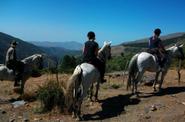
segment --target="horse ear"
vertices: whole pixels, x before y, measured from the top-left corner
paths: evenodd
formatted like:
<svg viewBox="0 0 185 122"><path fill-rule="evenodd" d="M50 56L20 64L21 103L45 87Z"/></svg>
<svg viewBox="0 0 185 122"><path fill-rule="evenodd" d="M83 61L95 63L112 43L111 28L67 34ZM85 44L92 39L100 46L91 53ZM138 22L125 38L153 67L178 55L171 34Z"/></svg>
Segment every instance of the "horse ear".
<svg viewBox="0 0 185 122"><path fill-rule="evenodd" d="M104 41L104 45L108 44L106 43L108 42Z"/></svg>
<svg viewBox="0 0 185 122"><path fill-rule="evenodd" d="M108 41L108 45L110 46L112 42L113 41Z"/></svg>

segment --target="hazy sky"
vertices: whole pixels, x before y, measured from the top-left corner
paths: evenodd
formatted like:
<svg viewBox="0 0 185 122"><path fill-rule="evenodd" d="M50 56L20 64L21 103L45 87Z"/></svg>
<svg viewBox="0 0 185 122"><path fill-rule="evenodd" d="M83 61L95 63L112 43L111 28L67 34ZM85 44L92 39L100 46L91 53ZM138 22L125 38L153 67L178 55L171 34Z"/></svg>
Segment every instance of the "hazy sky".
<svg viewBox="0 0 185 122"><path fill-rule="evenodd" d="M185 32L185 0L0 0L0 31L14 36L22 39L26 41L77 41L82 43L87 40L86 35L88 31L94 31L96 34L96 38L98 43L102 44L103 41L107 40L111 40L114 45L121 43L125 41L131 41L142 38L151 36L153 30L157 27L162 29L163 35L175 32Z"/></svg>

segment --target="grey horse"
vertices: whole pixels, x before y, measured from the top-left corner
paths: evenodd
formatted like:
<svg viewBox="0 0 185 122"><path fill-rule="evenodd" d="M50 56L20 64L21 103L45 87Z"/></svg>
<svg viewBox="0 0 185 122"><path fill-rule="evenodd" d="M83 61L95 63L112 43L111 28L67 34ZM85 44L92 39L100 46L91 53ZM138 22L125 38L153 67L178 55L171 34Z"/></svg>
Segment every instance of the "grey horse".
<svg viewBox="0 0 185 122"><path fill-rule="evenodd" d="M22 75L23 75L21 82L21 95L24 91L24 85L27 79L32 76L33 72L38 69L42 69L43 65L43 56L40 54L35 54L33 55L28 57L22 60L21 60L24 64L24 71ZM15 80L15 76L13 72L13 70L7 68L6 65L2 64L0 64L0 80L13 81Z"/></svg>
<svg viewBox="0 0 185 122"><path fill-rule="evenodd" d="M142 52L137 54L132 57L130 63L129 61L128 73L127 90L132 86L132 94L134 94L138 95L137 92L137 86L138 82L140 82L142 78L145 71L154 72L156 72L156 75L155 80L153 86L155 92L156 90L156 82L158 81L158 77L160 73L161 72L163 72L162 73L159 85L159 91L161 90L162 84L165 76L169 68L172 61L172 58L178 58L183 60L184 59L184 55L182 47L183 47L183 45L177 46L179 45L175 45L167 49L167 55L166 53L167 60L164 66L164 69L161 71L159 65L158 66L157 60L155 56L151 54L146 52Z"/></svg>
<svg viewBox="0 0 185 122"><path fill-rule="evenodd" d="M92 87L93 83L97 83L96 86L95 99L97 99L98 95L99 86L100 80L100 74L97 68L92 65L93 64L86 63L82 63L82 64L77 66L74 71L67 83L66 95L66 103L69 109L71 109L73 116L74 117L79 120L81 119L81 114L80 109L81 111L81 106L83 99L87 96L89 88L90 90L90 87L92 91ZM110 47L111 43L109 42L104 42L104 43L103 47L99 50L98 54L98 58L106 63L106 61L111 55L111 49Z"/></svg>

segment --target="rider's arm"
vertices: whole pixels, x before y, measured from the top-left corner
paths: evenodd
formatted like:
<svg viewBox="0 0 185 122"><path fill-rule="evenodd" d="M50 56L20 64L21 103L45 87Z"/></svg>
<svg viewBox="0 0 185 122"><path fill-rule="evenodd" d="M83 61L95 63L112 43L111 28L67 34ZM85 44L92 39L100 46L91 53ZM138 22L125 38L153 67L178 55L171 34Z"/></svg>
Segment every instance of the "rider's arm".
<svg viewBox="0 0 185 122"><path fill-rule="evenodd" d="M6 60L8 61L13 59L10 58L13 58L13 54L14 52L13 48L9 48L6 55Z"/></svg>
<svg viewBox="0 0 185 122"><path fill-rule="evenodd" d="M159 46L160 50L165 52L164 44L163 46L161 39L159 42Z"/></svg>
<svg viewBox="0 0 185 122"><path fill-rule="evenodd" d="M96 48L95 50L95 54L97 57L98 54L98 50L100 49Z"/></svg>

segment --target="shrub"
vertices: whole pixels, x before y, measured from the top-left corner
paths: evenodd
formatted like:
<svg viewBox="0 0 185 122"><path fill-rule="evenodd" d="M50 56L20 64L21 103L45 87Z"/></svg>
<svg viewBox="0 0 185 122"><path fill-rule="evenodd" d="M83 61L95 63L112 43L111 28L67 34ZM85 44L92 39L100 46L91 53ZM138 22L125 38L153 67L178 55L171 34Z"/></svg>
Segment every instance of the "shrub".
<svg viewBox="0 0 185 122"><path fill-rule="evenodd" d="M38 95L37 97L41 102L41 107L43 110L44 111L50 111L56 106L60 108L62 111L64 107L64 92L60 83L56 81L50 80L52 81L50 81L41 87L40 87L38 91Z"/></svg>
<svg viewBox="0 0 185 122"><path fill-rule="evenodd" d="M120 85L116 84L113 84L112 83L111 88L116 89L120 88Z"/></svg>

